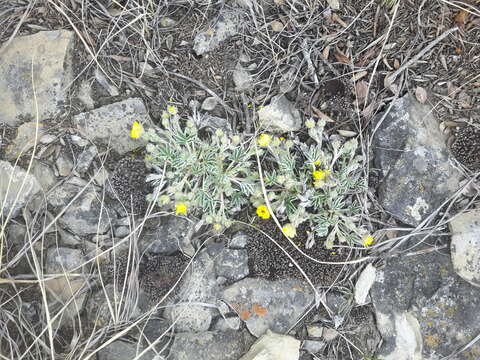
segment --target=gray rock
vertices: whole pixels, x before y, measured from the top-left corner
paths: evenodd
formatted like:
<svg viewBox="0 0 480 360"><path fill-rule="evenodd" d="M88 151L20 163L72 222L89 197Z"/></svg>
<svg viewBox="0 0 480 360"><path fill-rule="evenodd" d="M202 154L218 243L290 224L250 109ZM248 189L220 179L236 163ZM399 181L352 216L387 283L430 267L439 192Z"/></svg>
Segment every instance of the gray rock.
<svg viewBox="0 0 480 360"><path fill-rule="evenodd" d="M40 142L39 140L45 132L45 128L42 123L37 124L36 122L28 122L19 126L17 130L17 134L15 138L10 145L6 149L5 154L6 160L13 161L17 159L22 155L24 155L33 147Z"/></svg>
<svg viewBox="0 0 480 360"><path fill-rule="evenodd" d="M480 287L480 209L477 209L457 215L449 224L452 233L451 248L451 257L454 268L457 274L465 280L476 286Z"/></svg>
<svg viewBox="0 0 480 360"><path fill-rule="evenodd" d="M219 14L217 22L209 27L209 29L200 33L195 36L193 48L197 55L202 55L216 48L220 43L233 36L239 33L240 29L241 29L243 17L241 12L237 11L223 11Z"/></svg>
<svg viewBox="0 0 480 360"><path fill-rule="evenodd" d="M227 318L220 317L214 325L213 328L215 330L222 331L235 330L239 330L241 326L241 320L236 316L232 317L225 317Z"/></svg>
<svg viewBox="0 0 480 360"><path fill-rule="evenodd" d="M41 191L41 186L35 177L18 166L14 168L8 161L0 161L0 198L1 210L0 212L4 218L11 213L12 218L17 216L22 208L39 192Z"/></svg>
<svg viewBox="0 0 480 360"><path fill-rule="evenodd" d="M215 130L220 129L226 133L232 133L231 123L226 119L206 114L202 114L201 116L194 117L194 120L196 120L196 125L198 129L207 129L215 131Z"/></svg>
<svg viewBox="0 0 480 360"><path fill-rule="evenodd" d="M214 110L218 103L218 101L216 97L207 97L203 102L201 106L202 110L209 111L210 111Z"/></svg>
<svg viewBox="0 0 480 360"><path fill-rule="evenodd" d="M323 350L327 344L326 343L322 341L310 340L304 340L302 344L302 349L307 351L313 354L317 353Z"/></svg>
<svg viewBox="0 0 480 360"><path fill-rule="evenodd" d="M377 279L370 292L375 310L377 326L384 340L377 356L386 360L410 360L415 358L438 359L449 355L466 344L480 332L480 290L457 276L454 271L448 254L438 251L407 257L393 257L386 259L385 268L377 270ZM468 351L454 357L458 360L471 359L469 353L480 353L480 344L476 343ZM436 242L432 238L431 242L441 246L441 241Z"/></svg>
<svg viewBox="0 0 480 360"><path fill-rule="evenodd" d="M253 79L251 74L242 66L240 62L238 62L234 70L232 77L237 91L246 91L252 88L253 86Z"/></svg>
<svg viewBox="0 0 480 360"><path fill-rule="evenodd" d="M105 233L110 228L110 224L113 218L114 213L113 211L109 211L105 204L101 205L101 195L96 192L93 186L90 185L79 197L74 200L64 213L59 220L60 225L78 235L101 234Z"/></svg>
<svg viewBox="0 0 480 360"><path fill-rule="evenodd" d="M314 325L311 325L307 326L307 333L309 337L317 338L321 338L322 337L324 328L322 326Z"/></svg>
<svg viewBox="0 0 480 360"><path fill-rule="evenodd" d="M249 274L248 259L248 255L247 250L222 249L222 250L215 258L215 269L218 276L222 276L230 280L238 281L248 276Z"/></svg>
<svg viewBox="0 0 480 360"><path fill-rule="evenodd" d="M194 225L190 221L183 217L171 216L167 216L160 219L160 224L151 229L145 230L141 235L139 240L141 252L146 251L155 254L172 254L180 250L185 253L191 256L195 251L187 236Z"/></svg>
<svg viewBox="0 0 480 360"><path fill-rule="evenodd" d="M78 90L77 97L83 104L88 110L90 110L94 108L94 101L92 97L92 87L90 82L86 80L83 80L79 85Z"/></svg>
<svg viewBox="0 0 480 360"><path fill-rule="evenodd" d="M275 96L271 101L270 104L257 111L261 125L271 131L282 132L297 131L301 128L302 122L300 113L290 101L283 95Z"/></svg>
<svg viewBox="0 0 480 360"><path fill-rule="evenodd" d="M93 145L82 151L78 157L76 167L76 171L80 173L85 173L89 168L93 160L98 153L97 147Z"/></svg>
<svg viewBox="0 0 480 360"><path fill-rule="evenodd" d="M71 174L74 165L72 159L67 155L63 153L59 155L55 163L58 171L58 173L61 177L65 177Z"/></svg>
<svg viewBox="0 0 480 360"><path fill-rule="evenodd" d="M151 350L146 352L143 356L137 357L146 347L141 344L128 343L120 340L116 340L102 349L98 353L98 360L131 360L135 359L142 360L155 360L155 352Z"/></svg>
<svg viewBox="0 0 480 360"><path fill-rule="evenodd" d="M100 143L111 146L117 153L122 154L146 145L146 141L142 139L133 139L129 136L132 124L137 121L145 125L150 123L151 121L146 109L141 99L135 98L131 98L123 101L103 106L94 110L76 115L73 118L74 123L82 130L91 141Z"/></svg>
<svg viewBox="0 0 480 360"><path fill-rule="evenodd" d="M281 333L289 330L303 314L306 309L310 306L314 299L313 292L309 286L301 281L293 280L286 280L270 281L263 279L258 279L246 278L223 290L220 296L221 299L232 305L234 309L245 323L250 332L257 337L261 336L269 329L273 331Z"/></svg>
<svg viewBox="0 0 480 360"><path fill-rule="evenodd" d="M206 251L202 251L194 260L191 271L186 274L184 279L179 286L179 290L176 301L176 305L167 308L164 313L165 318L169 319L171 322L176 321L175 328L175 332L192 332L207 331L210 327L213 317L216 312L214 304L216 304L218 290L215 271L214 260Z"/></svg>
<svg viewBox="0 0 480 360"><path fill-rule="evenodd" d="M172 360L238 360L248 349L254 341L245 330L240 332L229 330L231 331L211 331L195 333L187 333L177 334L174 339L168 358Z"/></svg>
<svg viewBox="0 0 480 360"><path fill-rule="evenodd" d="M111 312L111 308L117 309L121 309L121 316L120 321L126 321L141 315L141 310L137 304L133 300L126 297L128 295L124 292L122 296L122 288L116 289L114 284L108 284L102 289L100 289L93 293L89 298L86 305L86 311L87 317L91 325L100 328L113 324L115 320L112 316Z"/></svg>
<svg viewBox="0 0 480 360"><path fill-rule="evenodd" d="M80 178L72 177L65 182L54 188L48 193L47 197L47 201L51 206L58 207L64 207L81 191L82 187L86 185L86 182Z"/></svg>
<svg viewBox="0 0 480 360"><path fill-rule="evenodd" d="M48 249L45 261L45 272L49 274L56 274L54 275L64 274L64 276L59 276L44 282L49 295L49 303L50 311L57 311L69 302L60 319L55 323L55 327L67 324L74 320L78 313L82 311L86 298L88 287L86 277L69 275L70 273L79 274L83 274L83 265L85 260L81 251L76 249L54 247Z"/></svg>
<svg viewBox="0 0 480 360"><path fill-rule="evenodd" d="M300 342L293 337L274 333L269 330L255 342L248 352L248 353L241 357L240 360L298 360L300 355L299 349L300 347Z"/></svg>
<svg viewBox="0 0 480 360"><path fill-rule="evenodd" d="M118 238L123 238L129 235L131 231L131 228L127 226L120 226L116 228L115 229L115 236Z"/></svg>
<svg viewBox="0 0 480 360"><path fill-rule="evenodd" d="M13 245L22 246L25 244L26 240L27 229L25 225L17 223L10 223L7 228L7 234L8 244Z"/></svg>
<svg viewBox="0 0 480 360"><path fill-rule="evenodd" d="M40 121L54 116L60 109L66 99L66 91L72 80L71 50L74 42L74 32L63 30L41 31L33 35L16 37L7 47L3 46L0 50L0 96L0 121L9 125L15 125L28 119L36 120L38 105L38 116ZM34 89L32 82L32 60L33 62L33 69ZM32 96L34 90L37 96Z"/></svg>
<svg viewBox="0 0 480 360"><path fill-rule="evenodd" d="M235 249L243 249L247 246L248 240L248 235L245 233L240 231L233 234L228 244L229 247Z"/></svg>
<svg viewBox="0 0 480 360"><path fill-rule="evenodd" d="M385 209L398 219L408 224L415 226L433 212L436 208L459 188L460 174L450 163L445 143L446 138L439 129L437 121L430 106L418 103L411 95L407 95L395 101L390 112L378 128L373 142L376 167L382 170L384 176L379 187L379 195L381 203Z"/></svg>
<svg viewBox="0 0 480 360"><path fill-rule="evenodd" d="M166 320L152 317L146 322L145 326L140 325L141 331L139 332L142 339L144 339L143 343L148 344L154 344L155 349L160 352L167 344L171 341L169 336L172 334L171 330L168 330L169 326L168 322Z"/></svg>
<svg viewBox="0 0 480 360"><path fill-rule="evenodd" d="M51 166L41 161L37 160L38 161L34 161L32 168L32 173L38 181L42 189L46 194L57 182L57 179Z"/></svg>

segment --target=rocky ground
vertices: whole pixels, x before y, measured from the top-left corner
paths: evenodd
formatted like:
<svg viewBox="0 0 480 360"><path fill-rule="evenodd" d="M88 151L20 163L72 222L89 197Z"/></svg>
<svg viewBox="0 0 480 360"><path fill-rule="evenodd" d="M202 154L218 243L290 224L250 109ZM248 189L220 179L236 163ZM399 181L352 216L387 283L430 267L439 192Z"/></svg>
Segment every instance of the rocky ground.
<svg viewBox="0 0 480 360"><path fill-rule="evenodd" d="M43 1L11 0L0 3L0 196L2 221L0 231L0 357L4 359L170 359L239 360L382 359L389 360L480 359L480 208L479 204L480 138L480 7L478 1L407 1L391 2L334 0L322 1L256 0L196 1ZM180 216L153 208L145 199L152 190L146 179L150 171L144 161L146 140L130 138L130 129L135 120L149 127L161 126L161 113L170 103L184 116L197 112L200 129L256 135L260 121L286 136L306 134L305 120L327 118L326 141L356 137L365 157L364 172L369 184L361 198L364 225L375 235L372 246L339 245L327 250L320 241L306 250L307 229L298 229L298 251L283 237L273 221L260 221L252 209L244 209L233 226L219 233L192 217Z"/></svg>

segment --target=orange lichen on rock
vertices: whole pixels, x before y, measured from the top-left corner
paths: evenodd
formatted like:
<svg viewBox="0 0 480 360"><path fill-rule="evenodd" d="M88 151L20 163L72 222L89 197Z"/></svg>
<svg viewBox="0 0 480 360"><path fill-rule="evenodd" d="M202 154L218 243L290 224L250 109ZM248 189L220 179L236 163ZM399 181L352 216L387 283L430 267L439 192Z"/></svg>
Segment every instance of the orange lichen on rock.
<svg viewBox="0 0 480 360"><path fill-rule="evenodd" d="M254 303L252 307L254 313L260 316L263 316L267 314L268 312L268 310L260 305L256 303Z"/></svg>

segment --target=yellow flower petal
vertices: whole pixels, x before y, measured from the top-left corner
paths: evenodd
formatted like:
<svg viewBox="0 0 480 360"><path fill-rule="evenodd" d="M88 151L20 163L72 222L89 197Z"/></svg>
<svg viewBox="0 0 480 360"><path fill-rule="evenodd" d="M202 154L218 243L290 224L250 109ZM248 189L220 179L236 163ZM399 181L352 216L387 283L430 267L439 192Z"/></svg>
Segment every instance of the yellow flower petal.
<svg viewBox="0 0 480 360"><path fill-rule="evenodd" d="M316 170L312 172L312 175L315 180L321 180L325 179L326 175L327 175L326 171L322 170Z"/></svg>
<svg viewBox="0 0 480 360"><path fill-rule="evenodd" d="M265 205L261 205L257 207L256 212L256 213L260 218L265 219L269 219L270 217L270 213L267 206Z"/></svg>
<svg viewBox="0 0 480 360"><path fill-rule="evenodd" d="M287 237L292 238L296 236L296 229L291 223L287 223L289 224L284 225L282 229L282 231Z"/></svg>
<svg viewBox="0 0 480 360"><path fill-rule="evenodd" d="M130 137L136 139L138 139L144 132L143 126L137 121L135 121L132 126L130 133Z"/></svg>
<svg viewBox="0 0 480 360"><path fill-rule="evenodd" d="M176 215L186 215L187 213L188 206L184 203L177 203L175 206L175 211Z"/></svg>
<svg viewBox="0 0 480 360"><path fill-rule="evenodd" d="M259 146L263 147L267 147L270 143L272 139L271 135L267 134L264 133L259 136L257 141L258 141Z"/></svg>
<svg viewBox="0 0 480 360"><path fill-rule="evenodd" d="M372 245L375 241L374 237L370 235L363 237L363 246L368 247Z"/></svg>
<svg viewBox="0 0 480 360"><path fill-rule="evenodd" d="M177 107L173 105L169 105L167 108L167 112L171 115L175 115L179 112L178 111Z"/></svg>

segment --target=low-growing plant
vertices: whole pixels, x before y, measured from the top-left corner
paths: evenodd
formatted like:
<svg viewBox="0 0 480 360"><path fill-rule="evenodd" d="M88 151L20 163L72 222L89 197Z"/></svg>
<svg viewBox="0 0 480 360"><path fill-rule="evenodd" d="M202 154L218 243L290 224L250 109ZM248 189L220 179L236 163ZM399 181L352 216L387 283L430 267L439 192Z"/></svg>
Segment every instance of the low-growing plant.
<svg viewBox="0 0 480 360"><path fill-rule="evenodd" d="M228 227L233 223L236 214L242 209L250 205L254 207L258 216L268 220L273 213L283 225L282 230L287 237L295 238L297 229L302 223L309 229L306 247L311 247L319 237L325 240L326 247L331 248L335 241L350 243L361 242L368 247L374 240L359 226L361 209L354 195L366 188L361 169L364 158L357 154L357 140L323 142L325 122L310 119L306 122L309 138L301 142L296 136L289 139L264 132L258 136L233 135L218 129L212 133L201 135L197 127L199 113L183 121L175 108L170 106L162 115L162 127L145 131L136 123L132 128L132 137L142 137L148 140L146 162L155 172L147 177L155 189L147 200L156 202L158 206L174 211L178 216L193 212L217 230Z"/></svg>

